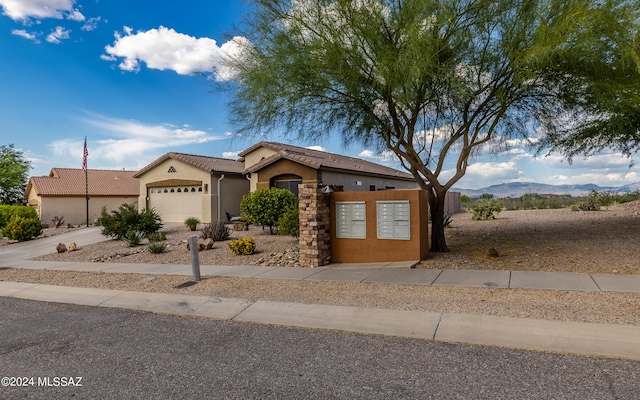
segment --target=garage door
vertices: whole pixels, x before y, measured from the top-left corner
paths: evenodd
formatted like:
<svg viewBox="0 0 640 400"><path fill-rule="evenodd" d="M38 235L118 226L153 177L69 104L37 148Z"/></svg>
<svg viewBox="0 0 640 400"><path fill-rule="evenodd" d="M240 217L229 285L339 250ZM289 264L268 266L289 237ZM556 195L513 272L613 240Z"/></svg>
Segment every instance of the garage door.
<svg viewBox="0 0 640 400"><path fill-rule="evenodd" d="M161 216L163 222L181 222L190 217L194 217L202 220L202 186L173 186L167 187L153 188L149 190L149 207L155 209L157 213Z"/></svg>

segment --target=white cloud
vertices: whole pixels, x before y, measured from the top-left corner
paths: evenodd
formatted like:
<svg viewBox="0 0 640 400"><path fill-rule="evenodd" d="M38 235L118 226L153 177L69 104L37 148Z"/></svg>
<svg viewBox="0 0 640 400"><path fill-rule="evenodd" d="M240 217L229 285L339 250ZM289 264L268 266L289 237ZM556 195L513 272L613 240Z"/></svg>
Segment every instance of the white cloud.
<svg viewBox="0 0 640 400"><path fill-rule="evenodd" d="M92 31L96 29L98 25L98 24L101 20L101 17L97 16L99 17L93 17L86 20L84 24L81 28L81 30L86 31Z"/></svg>
<svg viewBox="0 0 640 400"><path fill-rule="evenodd" d="M81 21L85 18L78 9L74 9L75 0L0 0L0 5L3 9L3 14L16 21L22 21L26 23L31 19L44 19L46 18L61 19L65 18L77 21Z"/></svg>
<svg viewBox="0 0 640 400"><path fill-rule="evenodd" d="M524 171L522 171L515 160L511 160L504 162L479 162L469 165L463 178L455 184L456 187L474 189L485 187L500 183L519 182L529 182L533 180L526 177ZM455 170L446 170L441 173L441 182L445 182L455 174Z"/></svg>
<svg viewBox="0 0 640 400"><path fill-rule="evenodd" d="M314 146L310 146L306 147L307 149L319 151L325 152L327 151L324 147L317 145L312 145Z"/></svg>
<svg viewBox="0 0 640 400"><path fill-rule="evenodd" d="M600 186L623 186L631 183L636 182L640 179L640 175L634 172L623 173L619 172L613 173L587 173L570 176L559 174L560 175L549 176L544 183L557 185L568 184L596 184Z"/></svg>
<svg viewBox="0 0 640 400"><path fill-rule="evenodd" d="M604 153L591 156L587 158L576 157L571 164L561 155L554 154L535 159L539 162L551 168L572 169L586 168L596 170L613 169L627 169L630 163L630 159L621 154L611 153Z"/></svg>
<svg viewBox="0 0 640 400"><path fill-rule="evenodd" d="M228 159L233 159L235 160L239 158L239 153L242 151L236 151L232 152L224 152L222 153L222 157Z"/></svg>
<svg viewBox="0 0 640 400"><path fill-rule="evenodd" d="M103 167L126 166L130 168L139 168L145 165L160 154L167 151L177 151L178 147L194 144L202 144L217 140L226 139L226 136L214 136L205 131L191 128L187 125L179 126L168 124L148 124L135 121L92 115L84 121L92 127L93 131L100 132L101 137L107 137L103 139L95 139L89 136L89 157L92 162L91 168ZM73 157L82 161L82 145L81 141L59 140L50 144L56 157Z"/></svg>
<svg viewBox="0 0 640 400"><path fill-rule="evenodd" d="M157 29L151 29L147 31L139 31L134 34L131 27L123 27L124 35L116 31L114 44L105 46L105 53L100 58L109 61L122 60L118 66L122 70L132 72L139 72L141 63L145 63L147 68L161 70L171 70L182 75L188 75L200 72L216 74L216 78L220 80L233 78L233 74L229 71L225 71L221 65L221 58L226 55L236 55L241 51L237 44L241 39L235 38L219 47L214 39L206 38L198 38L177 32L173 29L161 26Z"/></svg>
<svg viewBox="0 0 640 400"><path fill-rule="evenodd" d="M358 157L367 159L375 161L375 162L384 163L396 162L397 158L394 153L390 150L383 151L379 153L376 153L369 149L365 149L358 154Z"/></svg>
<svg viewBox="0 0 640 400"><path fill-rule="evenodd" d="M37 37L37 34L33 33L30 33L25 30L19 30L15 29L11 31L13 35L19 36L32 41L36 43L40 43L40 41Z"/></svg>
<svg viewBox="0 0 640 400"><path fill-rule="evenodd" d="M61 39L69 39L69 35L71 31L64 28L65 27L57 26L55 30L50 33L46 38L46 41L52 43L57 44L61 43Z"/></svg>

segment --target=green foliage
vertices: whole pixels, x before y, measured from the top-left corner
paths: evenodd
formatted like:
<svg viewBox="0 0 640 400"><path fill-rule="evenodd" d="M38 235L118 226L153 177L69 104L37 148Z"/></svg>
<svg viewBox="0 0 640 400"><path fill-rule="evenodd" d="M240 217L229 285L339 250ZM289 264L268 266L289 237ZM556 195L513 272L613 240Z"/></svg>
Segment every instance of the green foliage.
<svg viewBox="0 0 640 400"><path fill-rule="evenodd" d="M37 218L24 218L17 215L13 215L2 231L7 238L12 240L23 241L39 236L42 232L42 222Z"/></svg>
<svg viewBox="0 0 640 400"><path fill-rule="evenodd" d="M555 196L545 196L533 193L525 194L517 198L508 198L499 199L505 209L510 210L549 209L557 209L567 207L575 203L577 200L569 195Z"/></svg>
<svg viewBox="0 0 640 400"><path fill-rule="evenodd" d="M502 206L500 202L496 200L485 200L480 202L473 208L472 213L472 220L491 220L495 219L494 213L498 213L502 210Z"/></svg>
<svg viewBox="0 0 640 400"><path fill-rule="evenodd" d="M271 188L258 190L244 195L240 205L240 210L250 223L257 225L267 225L271 233L275 233L273 228L278 224L279 219L290 209L298 209L298 198L291 191L284 189Z"/></svg>
<svg viewBox="0 0 640 400"><path fill-rule="evenodd" d="M201 222L198 218L192 217L188 217L184 222L185 226L187 226L190 230L195 231L197 227L197 225Z"/></svg>
<svg viewBox="0 0 640 400"><path fill-rule="evenodd" d="M0 205L0 229L7 225L12 216L17 216L28 219L37 219L38 217L37 213L34 208L28 206L18 205Z"/></svg>
<svg viewBox="0 0 640 400"><path fill-rule="evenodd" d="M240 255L249 255L254 253L256 248L256 243L252 237L244 237L231 241L228 246L235 254Z"/></svg>
<svg viewBox="0 0 640 400"><path fill-rule="evenodd" d="M0 146L0 181L0 204L23 204L25 191L28 179L28 172L31 167L30 162L25 160L22 152L15 149L13 144Z"/></svg>
<svg viewBox="0 0 640 400"><path fill-rule="evenodd" d="M282 215L278 221L277 228L279 234L292 236L298 238L300 233L299 208L290 208Z"/></svg>
<svg viewBox="0 0 640 400"><path fill-rule="evenodd" d="M600 194L596 190L592 190L589 196L572 207L572 211L599 211L601 207L600 208L599 200Z"/></svg>
<svg viewBox="0 0 640 400"><path fill-rule="evenodd" d="M147 238L150 243L155 242L160 242L166 240L166 234L163 232L155 232L148 235L147 234Z"/></svg>
<svg viewBox="0 0 640 400"><path fill-rule="evenodd" d="M128 230L121 239L130 247L133 247L139 245L144 237L145 237L145 233L141 231L135 230Z"/></svg>
<svg viewBox="0 0 640 400"><path fill-rule="evenodd" d="M230 230L223 221L215 221L211 223L206 224L202 227L200 236L204 239L208 239L209 238L215 241L222 241L228 239L230 235Z"/></svg>
<svg viewBox="0 0 640 400"><path fill-rule="evenodd" d="M113 238L121 239L130 231L137 231L141 232L146 236L159 230L162 226L160 217L153 209L147 210L145 209L139 212L132 204L122 204L118 210L114 210L111 214L108 214L105 207L102 207L101 216L97 223L103 227L102 234Z"/></svg>
<svg viewBox="0 0 640 400"><path fill-rule="evenodd" d="M155 254L162 253L166 250L167 246L166 244L159 241L153 241L148 244L148 248L150 252Z"/></svg>
<svg viewBox="0 0 640 400"><path fill-rule="evenodd" d="M616 196L616 201L620 204L622 204L638 200L640 200L640 190L637 190L633 192L620 194Z"/></svg>
<svg viewBox="0 0 640 400"><path fill-rule="evenodd" d="M550 148L570 156L576 151L589 152L616 143L628 154L640 146L640 52L637 43L640 26L640 2L625 0L569 0L558 2L495 0L462 1L454 0L371 0L366 2L342 0L255 0L243 34L248 40L235 42L243 50L223 59L238 83L230 106L231 116L239 134L285 130L308 140L326 136L326 132L340 131L344 142L359 142L393 150L405 167L426 180L418 182L423 189L451 187L465 174L472 154L497 148L497 137L530 137L532 125L542 137L540 151ZM432 251L447 251L443 232L432 232ZM448 182L439 181L445 165L457 165ZM438 190L431 194L441 198L447 190Z"/></svg>

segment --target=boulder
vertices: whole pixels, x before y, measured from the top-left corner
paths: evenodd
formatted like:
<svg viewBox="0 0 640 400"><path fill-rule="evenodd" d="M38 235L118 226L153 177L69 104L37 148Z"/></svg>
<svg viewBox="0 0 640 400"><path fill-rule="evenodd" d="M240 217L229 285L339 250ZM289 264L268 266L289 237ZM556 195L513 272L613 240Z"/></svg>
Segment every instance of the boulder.
<svg viewBox="0 0 640 400"><path fill-rule="evenodd" d="M67 248L66 245L60 242L56 247L57 254L58 253L62 253L67 252Z"/></svg>
<svg viewBox="0 0 640 400"><path fill-rule="evenodd" d="M67 250L67 252L71 252L75 250L76 250L77 246L75 242L71 242Z"/></svg>

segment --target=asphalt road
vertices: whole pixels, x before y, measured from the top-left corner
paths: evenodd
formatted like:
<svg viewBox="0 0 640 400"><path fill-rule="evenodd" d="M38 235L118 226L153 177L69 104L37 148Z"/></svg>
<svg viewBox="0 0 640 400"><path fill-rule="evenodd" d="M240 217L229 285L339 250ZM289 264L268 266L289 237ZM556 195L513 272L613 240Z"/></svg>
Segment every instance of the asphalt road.
<svg viewBox="0 0 640 400"><path fill-rule="evenodd" d="M0 398L104 398L289 399L620 399L637 399L640 395L640 362L600 359L510 350L498 348L437 343L429 341L279 327L152 314L115 309L40 302L0 297L0 377L14 377L1 382L28 385L23 387L0 386Z"/></svg>

